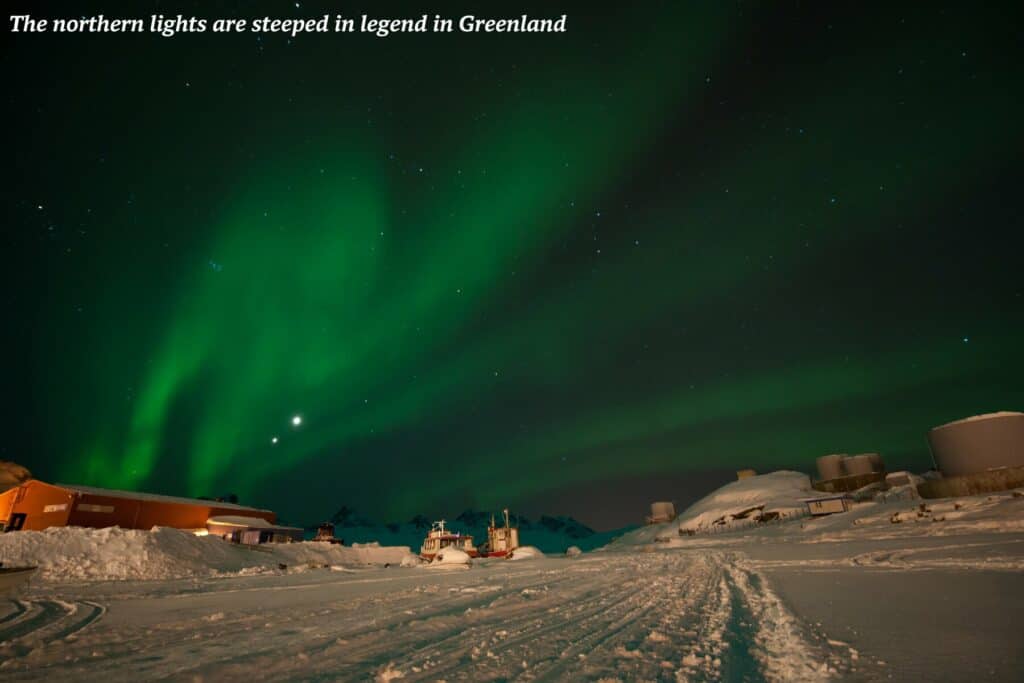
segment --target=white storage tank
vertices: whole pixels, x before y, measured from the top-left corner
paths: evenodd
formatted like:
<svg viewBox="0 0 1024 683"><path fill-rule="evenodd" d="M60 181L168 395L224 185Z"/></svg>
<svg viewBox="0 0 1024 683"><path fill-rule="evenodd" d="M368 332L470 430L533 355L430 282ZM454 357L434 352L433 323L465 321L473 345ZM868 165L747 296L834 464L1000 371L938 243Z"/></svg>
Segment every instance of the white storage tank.
<svg viewBox="0 0 1024 683"><path fill-rule="evenodd" d="M1009 467L1024 467L1024 413L1004 411L970 417L933 428L927 436L936 465L944 476L951 477L984 472L990 470Z"/></svg>

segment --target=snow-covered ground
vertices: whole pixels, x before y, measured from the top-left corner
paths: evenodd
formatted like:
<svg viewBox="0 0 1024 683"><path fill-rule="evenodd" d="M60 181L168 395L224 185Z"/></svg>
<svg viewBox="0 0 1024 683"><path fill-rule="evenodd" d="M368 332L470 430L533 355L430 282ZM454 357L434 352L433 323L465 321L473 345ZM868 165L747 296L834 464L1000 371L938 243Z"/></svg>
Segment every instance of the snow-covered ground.
<svg viewBox="0 0 1024 683"><path fill-rule="evenodd" d="M407 549L346 549L308 544L274 547L260 562L237 559L267 553L228 546L200 546L212 554L202 561L192 557L193 542L221 542L216 539L183 539L164 529L158 539L128 539L111 530L108 548L146 542L152 567L181 555L178 577L137 580L154 572L98 560L90 574L77 575L51 556L51 569L16 600L0 601L0 675L5 680L355 680L658 680L671 681L930 680L1019 680L1024 658L1017 621L1024 610L1024 499L1011 493L941 501L896 500L863 502L846 514L745 527L738 518L731 533L680 535L695 518L720 519L720 508L759 505L759 485L768 511L804 495L791 476L726 486L669 524L641 529L598 551L570 557L548 555L519 561L476 560L464 571L435 571L419 566L399 566ZM24 547L30 535L0 535L0 560L15 542ZM66 553L83 557L70 537L61 539ZM103 572L130 579L96 580Z"/></svg>
<svg viewBox="0 0 1024 683"><path fill-rule="evenodd" d="M215 579L38 586L0 615L4 680L221 680L386 680L402 677L409 680L592 679L730 679L820 680L827 670L850 671L847 650L829 645L824 634L804 624L784 607L762 579L733 553L676 553L596 554L575 558L475 562L469 571L443 572L406 568L373 568L351 573L325 571Z"/></svg>

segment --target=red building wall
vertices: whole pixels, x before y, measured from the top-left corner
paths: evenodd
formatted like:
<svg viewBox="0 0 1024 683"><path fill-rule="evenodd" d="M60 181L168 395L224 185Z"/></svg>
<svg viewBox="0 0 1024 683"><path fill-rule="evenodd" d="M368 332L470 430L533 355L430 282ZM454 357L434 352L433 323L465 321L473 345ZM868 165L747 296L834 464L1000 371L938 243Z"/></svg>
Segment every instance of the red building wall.
<svg viewBox="0 0 1024 683"><path fill-rule="evenodd" d="M25 514L22 530L40 530L53 526L77 526L99 528L117 526L128 529L148 529L157 526L191 529L205 528L209 517L223 515L249 516L264 519L272 524L276 522L276 516L272 511L233 507L226 507L213 501L172 501L147 499L143 494L136 498L124 494L114 495L78 491L33 480L0 495L0 522L7 523L15 514Z"/></svg>
<svg viewBox="0 0 1024 683"><path fill-rule="evenodd" d="M66 489L54 486L35 480L31 480L0 495L0 522L7 526L14 514L25 514L22 530L40 530L53 526L66 526L74 501L74 494Z"/></svg>

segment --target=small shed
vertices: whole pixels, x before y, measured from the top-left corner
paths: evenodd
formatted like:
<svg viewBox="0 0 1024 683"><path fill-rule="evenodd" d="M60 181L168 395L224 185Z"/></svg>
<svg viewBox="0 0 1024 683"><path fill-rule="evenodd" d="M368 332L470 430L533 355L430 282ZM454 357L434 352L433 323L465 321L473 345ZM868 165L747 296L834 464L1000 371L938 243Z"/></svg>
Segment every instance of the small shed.
<svg viewBox="0 0 1024 683"><path fill-rule="evenodd" d="M811 516L821 516L845 512L850 510L850 499L846 496L827 496L818 498L803 499L807 506L808 511Z"/></svg>

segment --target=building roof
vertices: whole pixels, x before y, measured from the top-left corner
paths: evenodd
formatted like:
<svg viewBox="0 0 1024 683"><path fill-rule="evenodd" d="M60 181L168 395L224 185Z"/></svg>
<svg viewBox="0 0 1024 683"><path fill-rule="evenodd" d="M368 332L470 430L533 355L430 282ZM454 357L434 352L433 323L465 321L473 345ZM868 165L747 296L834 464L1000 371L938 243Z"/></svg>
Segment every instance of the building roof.
<svg viewBox="0 0 1024 683"><path fill-rule="evenodd" d="M238 527L254 529L285 530L295 530L302 531L302 528L272 524L261 518L242 516L227 515L225 516L215 516L208 519L207 524Z"/></svg>
<svg viewBox="0 0 1024 683"><path fill-rule="evenodd" d="M272 511L225 502L171 496L140 492L109 489L79 485L62 484L58 483L53 485L79 493L100 496L176 504L197 505L227 509L266 512Z"/></svg>

